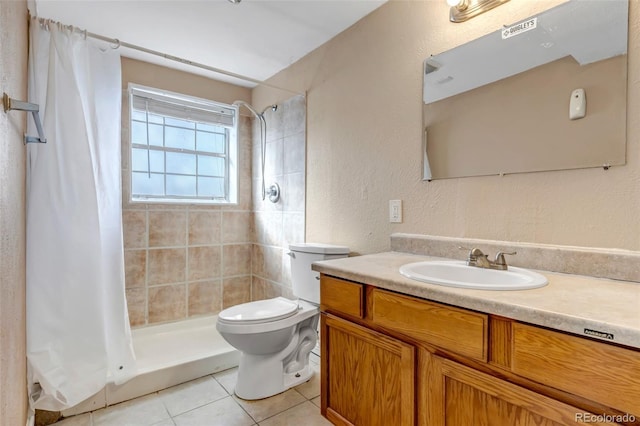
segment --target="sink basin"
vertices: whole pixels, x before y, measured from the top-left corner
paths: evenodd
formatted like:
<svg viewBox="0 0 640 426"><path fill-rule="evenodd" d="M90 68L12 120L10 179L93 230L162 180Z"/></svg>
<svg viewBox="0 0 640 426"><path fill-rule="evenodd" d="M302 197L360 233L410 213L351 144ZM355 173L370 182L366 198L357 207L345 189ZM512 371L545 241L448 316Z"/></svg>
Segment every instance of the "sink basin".
<svg viewBox="0 0 640 426"><path fill-rule="evenodd" d="M467 265L465 261L424 261L402 265L399 270L402 275L411 279L428 283L454 287L488 290L521 290L537 288L547 285L548 281L543 275L525 269L509 266L507 271L480 268Z"/></svg>

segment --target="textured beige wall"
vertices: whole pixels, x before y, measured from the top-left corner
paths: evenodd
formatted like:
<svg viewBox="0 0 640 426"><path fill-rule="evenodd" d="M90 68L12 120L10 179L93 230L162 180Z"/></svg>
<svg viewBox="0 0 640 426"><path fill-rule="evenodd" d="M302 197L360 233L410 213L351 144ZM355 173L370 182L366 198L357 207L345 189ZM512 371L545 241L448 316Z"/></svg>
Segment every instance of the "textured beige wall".
<svg viewBox="0 0 640 426"><path fill-rule="evenodd" d="M465 23L449 23L445 1L391 1L327 43L274 77L269 82L307 93L307 175L306 240L345 244L361 254L389 249L389 234L400 232L583 246L640 249L640 76L640 2L630 1L627 146L627 165L607 170L593 169L442 180L429 183L421 181L422 62L430 54L439 53L562 2L514 0ZM403 199L404 224L388 223L388 203L390 199ZM272 102L281 94L259 87L253 91L253 101L259 106Z"/></svg>
<svg viewBox="0 0 640 426"><path fill-rule="evenodd" d="M26 383L26 333L25 300L25 148L22 142L26 123L26 113L13 111L6 114L0 110L0 236L0 370L0 425L22 425L26 423L27 406ZM5 92L12 98L27 100L27 1L0 1L0 65L1 75L0 92Z"/></svg>

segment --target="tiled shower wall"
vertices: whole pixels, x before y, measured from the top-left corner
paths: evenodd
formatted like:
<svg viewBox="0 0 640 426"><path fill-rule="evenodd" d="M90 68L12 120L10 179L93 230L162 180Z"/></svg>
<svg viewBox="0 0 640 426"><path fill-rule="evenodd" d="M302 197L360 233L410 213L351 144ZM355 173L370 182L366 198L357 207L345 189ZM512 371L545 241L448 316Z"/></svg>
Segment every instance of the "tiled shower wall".
<svg viewBox="0 0 640 426"><path fill-rule="evenodd" d="M129 202L129 116L126 89L129 82L229 103L236 99L249 99L251 90L236 86L134 60L123 58L122 152L123 222L125 257L125 275L126 295L131 326L139 326L161 322L178 320L199 315L216 313L226 307L251 300L251 262L252 248L251 225L251 168L252 130L250 118L242 116L239 123L239 189L239 204L227 206L133 203Z"/></svg>
<svg viewBox="0 0 640 426"><path fill-rule="evenodd" d="M285 249L289 242L304 241L305 167L305 99L301 95L279 105L277 111L266 111L265 116L268 124L267 151L265 172L268 184L277 180L282 190L282 199L277 203L263 202L260 195L260 138L256 129L257 121L245 116L241 117L239 133L240 143L240 184L239 205L218 206L130 203L129 198L129 146L128 99L123 93L122 148L123 218L126 295L131 326L139 326L183 319L193 316L217 313L224 308L249 301L282 295L292 297L289 260ZM127 81L190 94L174 87L175 81L196 80L193 76L132 60L123 62L123 86L126 90ZM235 99L242 99L238 93L227 94ZM203 81L194 81L191 85L201 85ZM223 102L233 101L217 98Z"/></svg>
<svg viewBox="0 0 640 426"><path fill-rule="evenodd" d="M304 242L305 236L305 174L306 152L306 97L299 95L279 104L276 111L269 109L265 112L267 128L265 167L265 179L267 188L276 181L281 188L281 198L276 204L272 203L267 199L262 201L261 186L261 151L258 119L253 122L253 173L253 229L254 239L252 259L252 300L256 300L280 296L292 298L290 258L287 254L289 243Z"/></svg>
<svg viewBox="0 0 640 426"><path fill-rule="evenodd" d="M133 204L128 201L128 189L125 184L123 206L123 221L125 256L125 280L130 322L134 326L181 319L196 315L217 313L226 307L249 301L251 284L251 223L250 203L248 197L239 205L222 207L185 205ZM240 155L247 160L242 164L249 163L251 145L249 120L242 116ZM249 170L242 170L240 188L250 185ZM123 168L123 180L129 171Z"/></svg>

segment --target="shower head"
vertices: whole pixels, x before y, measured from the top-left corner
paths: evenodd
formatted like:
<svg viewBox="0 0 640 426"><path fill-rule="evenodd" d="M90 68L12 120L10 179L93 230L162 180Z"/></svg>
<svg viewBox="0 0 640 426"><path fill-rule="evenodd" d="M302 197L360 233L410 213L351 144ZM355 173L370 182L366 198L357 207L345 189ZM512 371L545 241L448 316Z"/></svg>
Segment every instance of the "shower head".
<svg viewBox="0 0 640 426"><path fill-rule="evenodd" d="M264 114L267 110L271 109L274 112L276 112L278 108L278 106L277 104L273 104L268 106L263 110L261 114Z"/></svg>

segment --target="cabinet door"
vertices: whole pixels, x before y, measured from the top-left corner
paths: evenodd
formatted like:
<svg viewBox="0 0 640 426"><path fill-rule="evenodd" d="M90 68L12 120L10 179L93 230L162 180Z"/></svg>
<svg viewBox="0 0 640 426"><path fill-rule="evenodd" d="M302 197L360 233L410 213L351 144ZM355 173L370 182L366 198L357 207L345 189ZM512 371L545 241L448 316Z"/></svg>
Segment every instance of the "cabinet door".
<svg viewBox="0 0 640 426"><path fill-rule="evenodd" d="M445 359L434 356L431 375L428 410L430 418L429 426L498 426L531 425L541 426L591 424L612 424L596 422L596 416L579 409L470 368Z"/></svg>
<svg viewBox="0 0 640 426"><path fill-rule="evenodd" d="M415 419L415 347L398 340L338 318L323 313L321 319L322 328L321 333L321 385L322 389L321 408L322 414L335 424L340 425L373 426L405 426L414 425Z"/></svg>

